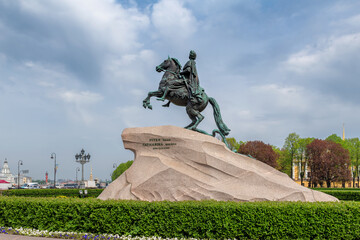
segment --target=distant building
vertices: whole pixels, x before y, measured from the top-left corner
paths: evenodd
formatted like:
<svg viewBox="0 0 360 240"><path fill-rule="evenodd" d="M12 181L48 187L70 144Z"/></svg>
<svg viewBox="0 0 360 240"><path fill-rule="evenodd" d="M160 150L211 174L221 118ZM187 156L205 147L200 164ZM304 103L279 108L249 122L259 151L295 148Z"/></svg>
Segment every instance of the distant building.
<svg viewBox="0 0 360 240"><path fill-rule="evenodd" d="M11 183L4 180L0 180L0 190L7 190L13 185Z"/></svg>
<svg viewBox="0 0 360 240"><path fill-rule="evenodd" d="M20 175L20 179L19 184L20 186L26 183L31 183L32 181L32 177L27 176L23 175ZM18 183L18 177L16 176L14 178L16 186Z"/></svg>
<svg viewBox="0 0 360 240"><path fill-rule="evenodd" d="M86 181L85 182L85 188L94 188L98 187L96 185L96 183L93 179L93 176L92 169L91 167L90 179Z"/></svg>
<svg viewBox="0 0 360 240"><path fill-rule="evenodd" d="M14 175L10 172L10 169L8 165L7 159L5 159L3 166L0 172L0 180L3 180L8 182L12 184L15 184L15 179Z"/></svg>

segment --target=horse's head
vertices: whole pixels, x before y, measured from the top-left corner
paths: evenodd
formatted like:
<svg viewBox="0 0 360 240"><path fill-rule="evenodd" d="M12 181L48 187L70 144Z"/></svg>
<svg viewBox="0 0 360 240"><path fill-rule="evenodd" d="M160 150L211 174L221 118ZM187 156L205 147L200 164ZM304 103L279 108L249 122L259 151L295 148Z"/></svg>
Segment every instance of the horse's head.
<svg viewBox="0 0 360 240"><path fill-rule="evenodd" d="M158 72L165 71L169 71L177 73L179 73L181 66L179 62L176 58L172 58L168 57L168 59L165 59L160 65L156 66L156 71Z"/></svg>

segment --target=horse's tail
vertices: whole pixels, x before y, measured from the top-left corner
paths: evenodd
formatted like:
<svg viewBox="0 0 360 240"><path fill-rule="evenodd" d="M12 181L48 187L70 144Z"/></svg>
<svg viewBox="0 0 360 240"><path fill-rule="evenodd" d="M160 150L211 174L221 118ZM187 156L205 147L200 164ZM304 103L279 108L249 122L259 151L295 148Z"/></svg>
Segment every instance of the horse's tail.
<svg viewBox="0 0 360 240"><path fill-rule="evenodd" d="M218 105L216 100L214 98L210 97L209 96L209 101L213 108L213 113L217 127L218 127L220 132L225 136L226 136L229 134L230 130L223 121L221 116L220 109L219 105Z"/></svg>

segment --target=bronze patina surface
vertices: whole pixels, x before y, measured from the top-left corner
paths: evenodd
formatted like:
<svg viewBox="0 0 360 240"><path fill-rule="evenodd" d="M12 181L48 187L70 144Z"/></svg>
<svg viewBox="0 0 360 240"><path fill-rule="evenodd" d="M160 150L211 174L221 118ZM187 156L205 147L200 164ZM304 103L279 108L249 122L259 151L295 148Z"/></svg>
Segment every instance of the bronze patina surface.
<svg viewBox="0 0 360 240"><path fill-rule="evenodd" d="M230 130L223 121L221 115L219 106L214 98L208 96L200 85L195 61L196 57L196 53L192 50L189 55L189 60L181 71L181 65L177 59L168 57L160 65L156 66L156 71L160 72L165 71L159 85L158 90L149 92L147 97L143 101L143 107L146 108L152 109L152 105L150 103L150 98L155 96L159 101L169 100L163 107L169 107L171 103L180 106L186 107L186 111L192 122L184 128L210 135L215 136L216 132L220 135L226 144L225 137L229 134ZM213 113L218 129L214 129L211 135L205 131L198 128L198 126L204 117L201 113L207 106L209 101L213 108Z"/></svg>

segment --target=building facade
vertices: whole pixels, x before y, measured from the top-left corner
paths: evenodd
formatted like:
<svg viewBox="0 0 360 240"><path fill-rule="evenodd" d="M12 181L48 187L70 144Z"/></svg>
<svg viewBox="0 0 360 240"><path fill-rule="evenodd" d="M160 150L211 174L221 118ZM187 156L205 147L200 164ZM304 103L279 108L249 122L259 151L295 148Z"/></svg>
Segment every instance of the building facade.
<svg viewBox="0 0 360 240"><path fill-rule="evenodd" d="M3 165L2 169L1 167L0 176L0 180L4 180L11 183L11 184L15 184L15 178L13 174L12 174L8 165L8 162L6 158Z"/></svg>

